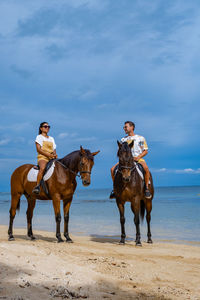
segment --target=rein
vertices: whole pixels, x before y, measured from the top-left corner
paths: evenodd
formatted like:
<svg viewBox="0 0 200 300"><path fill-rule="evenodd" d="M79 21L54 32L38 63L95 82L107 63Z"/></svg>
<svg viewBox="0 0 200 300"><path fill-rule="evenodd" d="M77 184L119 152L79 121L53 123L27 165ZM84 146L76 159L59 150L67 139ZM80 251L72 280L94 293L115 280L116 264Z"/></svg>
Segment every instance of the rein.
<svg viewBox="0 0 200 300"><path fill-rule="evenodd" d="M57 162L61 164L64 168L68 170L72 173L79 177L81 177L81 173L82 174L86 173L91 174L91 171L79 171L80 174L79 174L76 172L72 170L68 167L64 165L64 164L57 160Z"/></svg>
<svg viewBox="0 0 200 300"><path fill-rule="evenodd" d="M130 170L131 171L135 170L136 168L136 164L134 164L134 166L129 167L127 166L119 165L118 171L121 172L121 170L126 169Z"/></svg>
<svg viewBox="0 0 200 300"><path fill-rule="evenodd" d="M59 161L58 160L56 161L66 169L70 171L72 173L79 177L81 177L81 175L80 175L76 172L72 170Z"/></svg>

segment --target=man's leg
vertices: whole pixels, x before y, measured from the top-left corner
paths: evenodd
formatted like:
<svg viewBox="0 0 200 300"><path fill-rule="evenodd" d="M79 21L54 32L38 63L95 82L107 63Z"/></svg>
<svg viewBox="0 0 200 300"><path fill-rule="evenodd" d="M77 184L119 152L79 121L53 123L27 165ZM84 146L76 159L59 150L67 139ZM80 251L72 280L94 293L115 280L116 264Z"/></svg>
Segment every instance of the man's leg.
<svg viewBox="0 0 200 300"><path fill-rule="evenodd" d="M145 187L146 185L145 192L145 197L147 198L151 198L151 194L148 188L149 183L150 175L149 169L145 161L143 160L139 160L138 162L143 166L145 173Z"/></svg>
<svg viewBox="0 0 200 300"><path fill-rule="evenodd" d="M38 163L39 167L39 170L37 178L37 184L33 190L32 192L36 194L39 194L40 192L40 182L43 176L44 172L47 162L48 161L42 160L41 159Z"/></svg>
<svg viewBox="0 0 200 300"><path fill-rule="evenodd" d="M116 167L119 163L115 164L111 169L111 176L114 183L114 171Z"/></svg>

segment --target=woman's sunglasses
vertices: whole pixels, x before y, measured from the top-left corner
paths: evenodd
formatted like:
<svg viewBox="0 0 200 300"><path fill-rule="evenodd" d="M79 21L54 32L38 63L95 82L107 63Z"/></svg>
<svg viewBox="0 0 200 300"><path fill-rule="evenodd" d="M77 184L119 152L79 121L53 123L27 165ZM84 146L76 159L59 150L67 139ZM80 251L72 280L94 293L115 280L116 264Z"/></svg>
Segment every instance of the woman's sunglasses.
<svg viewBox="0 0 200 300"><path fill-rule="evenodd" d="M49 125L45 125L41 127L45 128L49 128L50 130L50 126Z"/></svg>

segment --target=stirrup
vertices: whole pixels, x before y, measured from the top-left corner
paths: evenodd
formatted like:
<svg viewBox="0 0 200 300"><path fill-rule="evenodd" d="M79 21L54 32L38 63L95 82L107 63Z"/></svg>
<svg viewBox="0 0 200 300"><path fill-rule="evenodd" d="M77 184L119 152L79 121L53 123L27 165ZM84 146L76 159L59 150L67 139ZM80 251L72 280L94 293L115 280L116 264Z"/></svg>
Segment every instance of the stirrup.
<svg viewBox="0 0 200 300"><path fill-rule="evenodd" d="M112 199L116 198L114 191L112 190L110 194L109 198Z"/></svg>
<svg viewBox="0 0 200 300"><path fill-rule="evenodd" d="M40 192L40 185L36 185L32 191L32 193L37 194L37 196Z"/></svg>
<svg viewBox="0 0 200 300"><path fill-rule="evenodd" d="M144 194L146 199L150 199L152 196L148 188L146 188Z"/></svg>

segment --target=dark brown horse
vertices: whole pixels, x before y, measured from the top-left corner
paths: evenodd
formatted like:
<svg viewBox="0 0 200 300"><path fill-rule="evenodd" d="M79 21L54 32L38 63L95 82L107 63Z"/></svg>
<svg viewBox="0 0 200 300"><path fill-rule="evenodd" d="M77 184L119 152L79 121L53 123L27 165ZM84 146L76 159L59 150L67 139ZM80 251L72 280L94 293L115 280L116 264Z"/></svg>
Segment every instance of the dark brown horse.
<svg viewBox="0 0 200 300"><path fill-rule="evenodd" d="M48 197L42 189L39 196L32 193L33 188L36 184L36 182L28 182L27 177L29 170L34 166L30 164L26 164L19 167L14 171L11 177L11 197L10 220L8 232L9 240L14 240L13 231L13 221L16 213L16 209L19 209L20 203L20 198L23 193L26 197L28 202L27 215L27 234L31 239L35 239L32 230L32 219L34 207L35 207L36 199L43 200L52 200L55 214L56 226L56 235L58 242L62 242L60 230L61 215L60 212L60 201L63 200L64 220L64 235L67 242L72 242L68 232L69 211L72 200L77 184L76 177L79 173L82 180L82 184L87 187L90 183L90 177L92 168L94 164L94 156L99 153L99 151L92 153L88 150L81 147L79 151L75 151L61 159L55 161L55 166L53 174L46 182L50 197Z"/></svg>
<svg viewBox="0 0 200 300"><path fill-rule="evenodd" d="M152 195L151 199L146 199L144 196L144 181L140 176L137 170L131 151L131 147L133 146L133 141L129 146L127 142L123 143L118 142L118 148L119 166L114 181L114 193L116 197L116 201L119 211L120 215L121 231L121 239L120 243L124 244L126 235L125 232L125 227L124 206L127 201L131 203L131 208L134 215L134 221L136 228L136 244L141 246L140 225L140 216L143 221L145 210L146 210L147 231L148 243L152 243L150 225L152 205L152 201L154 193L153 183L151 173L150 176L150 180L149 189Z"/></svg>

